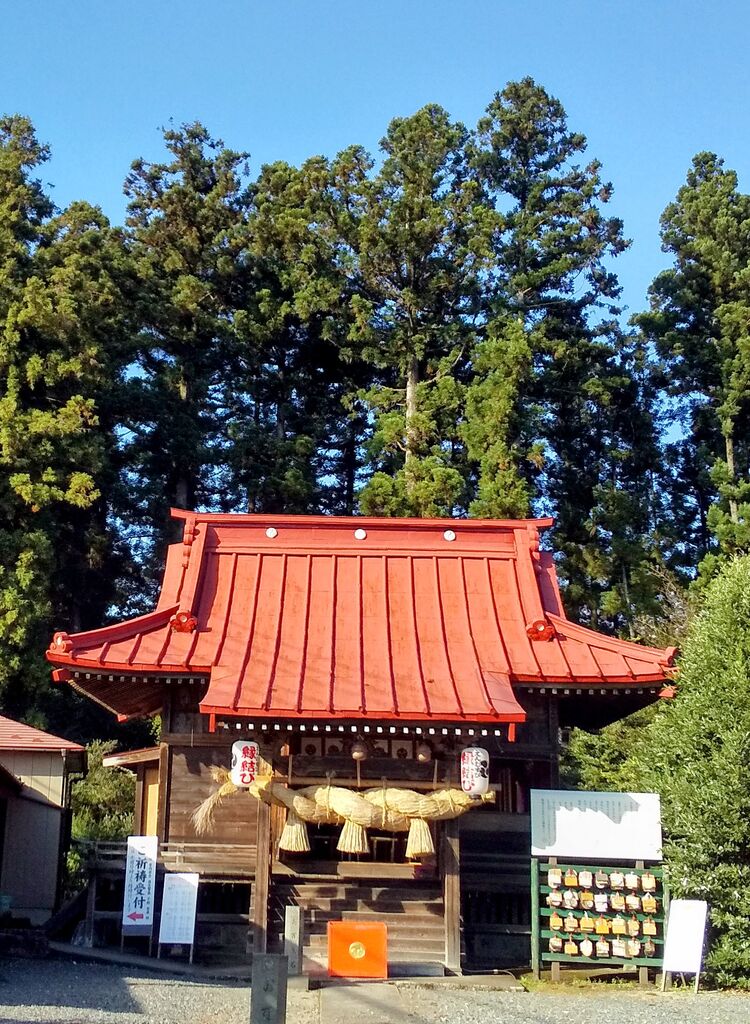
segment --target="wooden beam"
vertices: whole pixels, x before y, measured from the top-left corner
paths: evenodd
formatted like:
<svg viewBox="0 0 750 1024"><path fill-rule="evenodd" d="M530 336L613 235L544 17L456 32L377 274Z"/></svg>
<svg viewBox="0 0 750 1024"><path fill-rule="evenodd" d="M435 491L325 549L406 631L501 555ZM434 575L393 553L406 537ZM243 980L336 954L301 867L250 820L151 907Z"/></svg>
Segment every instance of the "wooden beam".
<svg viewBox="0 0 750 1024"><path fill-rule="evenodd" d="M460 854L457 819L450 819L445 824L442 843L443 885L445 933L445 966L448 971L461 974L461 939Z"/></svg>
<svg viewBox="0 0 750 1024"><path fill-rule="evenodd" d="M327 785L330 781L331 785L346 787L355 789L360 788L373 787L382 782L382 775L379 779L361 777L358 784L356 777L338 777L333 774L330 778L326 776L293 776L291 780L291 786L302 786ZM389 788L402 788L429 792L438 789L452 788L459 789L457 782L439 781L437 785L432 781L400 779L389 778L386 783ZM501 790L501 784L490 784L489 788L492 792ZM287 781L279 777L279 781Z"/></svg>
<svg viewBox="0 0 750 1024"><path fill-rule="evenodd" d="M157 763L159 756L159 746L131 751L123 751L107 755L103 758L102 763L104 767L128 767L132 765L147 763Z"/></svg>
<svg viewBox="0 0 750 1024"><path fill-rule="evenodd" d="M262 801L258 801L257 849L257 859L253 892L252 924L253 938L253 954L265 954L267 949L267 929L270 882L271 856L271 807Z"/></svg>

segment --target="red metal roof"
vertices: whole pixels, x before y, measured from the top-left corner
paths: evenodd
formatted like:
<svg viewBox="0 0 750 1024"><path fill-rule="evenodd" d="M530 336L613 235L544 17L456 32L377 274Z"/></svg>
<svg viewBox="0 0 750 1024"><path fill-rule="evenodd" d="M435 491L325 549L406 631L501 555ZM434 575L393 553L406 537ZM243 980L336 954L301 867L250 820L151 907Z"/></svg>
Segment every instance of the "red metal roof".
<svg viewBox="0 0 750 1024"><path fill-rule="evenodd" d="M82 673L112 674L86 684L87 692L120 713L142 712L157 694L131 682L132 675L207 675L210 683L200 708L208 713L285 718L328 718L519 722L526 716L513 695L512 684L651 684L665 681L671 653L604 636L568 621L562 610L552 556L539 550L538 532L552 521L407 520L323 517L195 514L175 511L186 522L183 542L170 547L158 609L148 615L87 633L56 635L46 657L78 672L73 684L81 686Z"/></svg>
<svg viewBox="0 0 750 1024"><path fill-rule="evenodd" d="M84 747L78 744L15 721L0 715L0 750L13 751L51 751L60 750L83 751Z"/></svg>

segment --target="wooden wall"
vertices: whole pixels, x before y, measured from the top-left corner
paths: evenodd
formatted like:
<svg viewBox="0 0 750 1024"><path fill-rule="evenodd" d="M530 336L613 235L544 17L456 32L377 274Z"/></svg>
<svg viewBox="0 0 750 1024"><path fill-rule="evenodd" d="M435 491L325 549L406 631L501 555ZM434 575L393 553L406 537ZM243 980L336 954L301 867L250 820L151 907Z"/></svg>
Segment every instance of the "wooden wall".
<svg viewBox="0 0 750 1024"><path fill-rule="evenodd" d="M228 767L230 762L230 744L218 742L214 745L169 746L169 789L165 841L221 843L240 845L255 845L257 834L258 801L244 792L227 797L216 810L214 831L206 836L197 836L190 820L193 810L217 788L209 773L212 765Z"/></svg>
<svg viewBox="0 0 750 1024"><path fill-rule="evenodd" d="M10 895L14 911L20 916L28 916L35 925L45 921L53 911L56 899L63 814L62 805L65 786L65 763L60 751L37 751L33 752L3 752L1 764L24 783L25 788L19 796L9 796L5 829L2 863L0 867L0 891Z"/></svg>

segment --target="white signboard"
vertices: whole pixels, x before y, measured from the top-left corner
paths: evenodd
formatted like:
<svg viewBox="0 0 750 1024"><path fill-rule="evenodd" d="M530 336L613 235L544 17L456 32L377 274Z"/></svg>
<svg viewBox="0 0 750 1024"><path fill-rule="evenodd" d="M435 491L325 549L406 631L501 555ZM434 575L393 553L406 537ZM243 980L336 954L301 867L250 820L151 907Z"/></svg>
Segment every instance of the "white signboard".
<svg viewBox="0 0 750 1024"><path fill-rule="evenodd" d="M158 944L193 944L199 879L199 873L167 873L164 878L163 896Z"/></svg>
<svg viewBox="0 0 750 1024"><path fill-rule="evenodd" d="M153 926L158 840L157 836L129 836L127 842L127 856L122 923L123 931L132 934L150 934Z"/></svg>
<svg viewBox="0 0 750 1024"><path fill-rule="evenodd" d="M658 861L663 856L659 794L539 790L531 790L531 856L545 857L584 858L588 861L603 859L623 861L639 860Z"/></svg>
<svg viewBox="0 0 750 1024"><path fill-rule="evenodd" d="M670 902L664 952L663 972L672 972L700 974L708 904L704 901L675 899Z"/></svg>
<svg viewBox="0 0 750 1024"><path fill-rule="evenodd" d="M232 754L230 776L235 786L242 787L248 787L254 782L258 772L259 756L259 745L252 741L235 741L232 746Z"/></svg>

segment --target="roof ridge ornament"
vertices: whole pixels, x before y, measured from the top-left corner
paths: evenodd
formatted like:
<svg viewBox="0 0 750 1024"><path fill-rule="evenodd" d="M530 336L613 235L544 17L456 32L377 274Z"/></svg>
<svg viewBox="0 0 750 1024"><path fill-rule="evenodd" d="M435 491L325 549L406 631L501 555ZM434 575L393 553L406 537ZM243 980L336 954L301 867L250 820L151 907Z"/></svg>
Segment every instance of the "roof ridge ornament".
<svg viewBox="0 0 750 1024"><path fill-rule="evenodd" d="M63 653L67 654L71 652L73 647L73 643L69 634L65 631L59 631L54 634L52 642L50 646L51 651L58 654Z"/></svg>
<svg viewBox="0 0 750 1024"><path fill-rule="evenodd" d="M545 619L536 619L526 625L526 633L530 640L535 641L550 641L558 637L554 625Z"/></svg>
<svg viewBox="0 0 750 1024"><path fill-rule="evenodd" d="M182 610L175 613L170 619L170 627L174 632L183 633L190 633L194 632L197 626L197 618L189 611Z"/></svg>
<svg viewBox="0 0 750 1024"><path fill-rule="evenodd" d="M186 517L182 540L183 546L182 567L187 568L190 558L191 548L198 532L196 522L195 516Z"/></svg>

